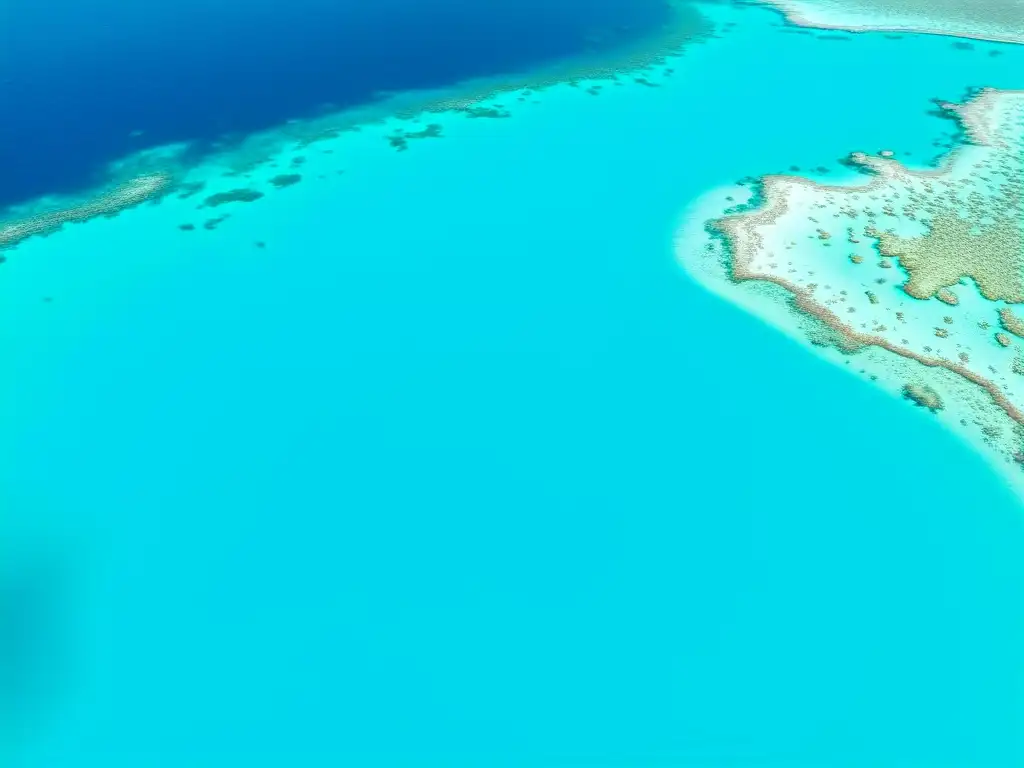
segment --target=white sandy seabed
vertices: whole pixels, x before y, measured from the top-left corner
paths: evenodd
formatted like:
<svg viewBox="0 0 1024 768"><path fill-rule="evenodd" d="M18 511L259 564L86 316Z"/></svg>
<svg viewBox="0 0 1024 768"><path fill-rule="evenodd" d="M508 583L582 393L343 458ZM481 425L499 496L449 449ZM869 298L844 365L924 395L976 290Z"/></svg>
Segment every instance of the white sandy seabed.
<svg viewBox="0 0 1024 768"><path fill-rule="evenodd" d="M1024 0L763 0L782 11L792 23L813 28L855 31L876 31L917 32L1014 43L1024 43Z"/></svg>

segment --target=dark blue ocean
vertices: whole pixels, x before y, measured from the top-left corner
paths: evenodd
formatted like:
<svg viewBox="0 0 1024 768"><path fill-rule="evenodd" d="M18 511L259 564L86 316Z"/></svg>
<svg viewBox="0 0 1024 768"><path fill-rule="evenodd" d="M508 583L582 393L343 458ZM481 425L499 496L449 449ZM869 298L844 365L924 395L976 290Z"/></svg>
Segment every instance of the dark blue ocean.
<svg viewBox="0 0 1024 768"><path fill-rule="evenodd" d="M54 192L71 192L96 182L105 164L144 147L184 141L203 143L269 128L288 120L371 102L381 93L445 87L468 79L534 71L559 61L598 56L649 36L671 17L666 0L339 0L179 0L175 2L6 0L0 10L0 93L0 207Z"/></svg>

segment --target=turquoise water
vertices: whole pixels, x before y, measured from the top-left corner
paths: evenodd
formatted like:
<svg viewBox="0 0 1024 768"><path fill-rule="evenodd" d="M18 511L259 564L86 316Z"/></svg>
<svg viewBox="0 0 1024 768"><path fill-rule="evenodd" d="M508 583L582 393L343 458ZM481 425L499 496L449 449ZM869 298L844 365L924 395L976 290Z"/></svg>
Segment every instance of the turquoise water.
<svg viewBox="0 0 1024 768"><path fill-rule="evenodd" d="M0 350L8 366L1 393L0 480L11 536L25 558L45 561L43 639L59 658L26 682L17 733L24 765L81 767L270 765L1015 766L1024 761L1024 509L994 472L927 414L882 394L689 282L677 265L671 239L685 206L712 187L795 165L849 175L837 162L851 150L889 148L928 163L952 125L927 114L931 98L959 99L969 85L1023 87L1024 51L981 44L962 52L942 38L857 35L841 41L787 33L776 13L718 6L708 11L739 26L687 50L661 87L607 86L599 97L560 85L500 121L441 115L445 135L396 153L370 131L338 139L334 155L308 150L303 183L231 210L232 217L213 231L178 231L194 202L165 201L24 243L12 252L0 290Z"/></svg>

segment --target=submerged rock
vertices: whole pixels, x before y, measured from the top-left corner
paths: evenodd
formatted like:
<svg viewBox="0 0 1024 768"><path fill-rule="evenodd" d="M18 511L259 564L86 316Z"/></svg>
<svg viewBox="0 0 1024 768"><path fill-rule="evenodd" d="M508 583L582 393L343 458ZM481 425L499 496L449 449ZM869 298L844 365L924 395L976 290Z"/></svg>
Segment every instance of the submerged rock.
<svg viewBox="0 0 1024 768"><path fill-rule="evenodd" d="M926 385L911 383L906 383L902 390L904 398L913 402L918 406L926 408L934 413L944 408L944 404L940 395L933 389Z"/></svg>

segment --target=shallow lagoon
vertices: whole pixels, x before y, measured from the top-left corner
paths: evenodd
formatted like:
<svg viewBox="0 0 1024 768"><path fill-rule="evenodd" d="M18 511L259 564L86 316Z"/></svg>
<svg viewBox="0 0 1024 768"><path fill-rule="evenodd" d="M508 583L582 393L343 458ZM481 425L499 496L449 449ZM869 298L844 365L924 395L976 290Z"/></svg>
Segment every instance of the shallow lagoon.
<svg viewBox="0 0 1024 768"><path fill-rule="evenodd" d="M444 135L396 152L385 139L397 122L308 147L301 183L231 209L231 217L213 230L178 230L197 202L170 199L24 243L11 253L0 291L0 345L11 372L4 382L0 481L19 536L62 562L48 588L61 610L65 676L34 710L31 766L359 764L440 765L1019 765L1024 710L1021 505L984 462L922 411L874 390L689 282L675 262L671 237L686 206L711 187L793 166L850 174L837 161L856 148L888 148L930 162L951 125L927 115L931 98L957 99L969 85L1020 86L1022 53L1000 45L961 51L942 38L849 35L839 40L789 32L775 13L719 7L710 12L739 26L686 52L657 87L607 85L598 96L561 85L497 121L438 115ZM24 521L34 517L65 536L41 543Z"/></svg>

